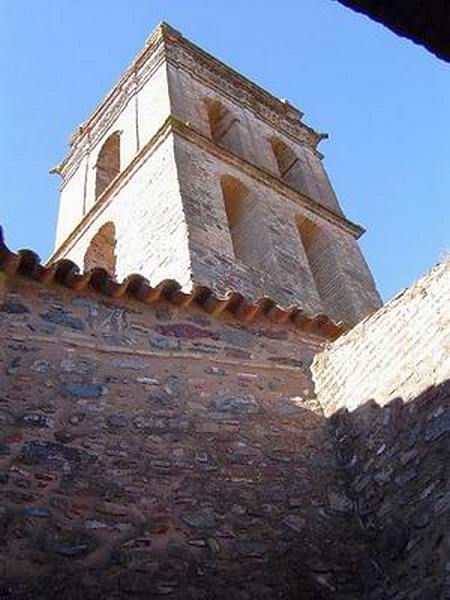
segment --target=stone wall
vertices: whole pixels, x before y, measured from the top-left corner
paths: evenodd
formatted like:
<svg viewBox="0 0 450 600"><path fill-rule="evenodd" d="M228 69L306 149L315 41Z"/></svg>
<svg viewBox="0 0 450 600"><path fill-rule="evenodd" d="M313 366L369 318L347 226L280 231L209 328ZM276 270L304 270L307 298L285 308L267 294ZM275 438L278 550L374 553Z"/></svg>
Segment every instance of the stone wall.
<svg viewBox="0 0 450 600"><path fill-rule="evenodd" d="M370 560L376 567L367 579L367 598L423 599L444 600L450 597L450 482L449 478L450 444L450 261L438 266L411 288L403 292L371 317L365 320L315 358L313 370L318 398L332 425L337 453L343 474L347 481L347 494L354 502L371 551Z"/></svg>
<svg viewBox="0 0 450 600"><path fill-rule="evenodd" d="M0 273L1 392L0 397L0 597L11 599L85 598L97 599L166 597L180 599L252 599L256 598L357 599L361 597L360 563L365 551L348 497L343 496L324 417L314 397L308 366L325 339L302 331L291 324L272 324L266 317L245 325L229 314L214 319L198 308L181 309L164 300L150 306L131 299L117 300L86 289L82 293L54 284L46 286L31 279Z"/></svg>

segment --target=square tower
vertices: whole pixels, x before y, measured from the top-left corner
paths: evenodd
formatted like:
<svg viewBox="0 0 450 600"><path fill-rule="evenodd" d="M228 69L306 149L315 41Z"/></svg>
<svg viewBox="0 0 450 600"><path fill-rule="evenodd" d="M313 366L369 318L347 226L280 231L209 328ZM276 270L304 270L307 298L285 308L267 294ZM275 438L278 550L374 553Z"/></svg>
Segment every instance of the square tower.
<svg viewBox="0 0 450 600"><path fill-rule="evenodd" d="M155 30L136 59L90 117L73 135L69 154L55 170L63 177L55 250L50 260L69 258L85 269L103 267L120 279L136 272L146 277L153 286L168 278L176 279L186 291L196 284L206 285L220 294L235 290L252 300L268 296L283 306L298 305L309 313L323 313L352 325L375 310L381 303L372 277L356 241L364 230L344 217L326 173L317 147L323 136L303 123L301 113L286 101L279 100L184 38L180 33L164 23Z"/></svg>

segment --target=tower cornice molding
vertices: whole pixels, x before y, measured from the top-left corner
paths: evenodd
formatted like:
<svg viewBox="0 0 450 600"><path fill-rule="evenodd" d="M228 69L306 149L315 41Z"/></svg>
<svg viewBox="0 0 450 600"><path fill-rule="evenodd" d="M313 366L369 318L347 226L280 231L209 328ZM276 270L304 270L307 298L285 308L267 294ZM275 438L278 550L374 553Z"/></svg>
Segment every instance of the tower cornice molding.
<svg viewBox="0 0 450 600"><path fill-rule="evenodd" d="M242 105L295 141L305 143L316 152L319 143L329 135L320 133L300 121L305 114L285 100L276 97L187 39L179 32L168 26L166 37L171 43L167 45L167 59L169 63L188 72L192 77L205 82L219 91L221 95L226 95Z"/></svg>
<svg viewBox="0 0 450 600"><path fill-rule="evenodd" d="M214 89L243 105L272 127L295 142L307 145L322 159L322 154L317 149L317 145L328 135L319 133L300 121L304 114L287 101L277 98L188 40L179 32L165 23L161 23L147 40L145 45L108 94L101 100L88 119L79 126L70 138L70 148L66 157L49 172L63 176L61 190L74 173L80 162L99 141L131 99L147 82L152 75L165 63L184 70Z"/></svg>

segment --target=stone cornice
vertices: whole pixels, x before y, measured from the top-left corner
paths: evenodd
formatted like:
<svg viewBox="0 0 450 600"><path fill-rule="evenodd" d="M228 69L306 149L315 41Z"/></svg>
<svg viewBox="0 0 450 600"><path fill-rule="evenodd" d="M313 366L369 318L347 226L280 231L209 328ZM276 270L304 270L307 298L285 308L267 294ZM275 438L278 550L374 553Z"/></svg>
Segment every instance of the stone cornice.
<svg viewBox="0 0 450 600"><path fill-rule="evenodd" d="M153 153L166 138L172 133L176 133L188 141L206 149L207 151L241 170L300 206L307 212L323 218L334 225L348 232L356 238L360 237L365 230L360 226L335 213L331 210L319 204L315 200L296 190L269 172L237 155L222 146L217 144L188 124L169 116L158 131L116 178L84 216L70 234L49 258L49 262L62 258L65 254L84 233L89 226L108 205L113 199L116 193L123 188L135 172Z"/></svg>
<svg viewBox="0 0 450 600"><path fill-rule="evenodd" d="M316 151L320 141L326 138L327 134L318 133L313 129L301 122L303 116L302 112L285 100L280 100L256 84L196 45L183 37L181 33L167 26L166 39L172 42L167 45L167 59L169 63L188 72L194 78L202 80L209 86L217 89L221 95L227 95L240 105L244 105L258 116L267 122L273 127L283 132L297 142L303 142Z"/></svg>
<svg viewBox="0 0 450 600"><path fill-rule="evenodd" d="M316 132L311 128L300 122L303 114L286 101L280 100L189 41L166 23L161 23L147 40L143 48L112 89L101 101L87 120L79 126L70 139L70 151L57 167L49 172L61 174L65 181L69 180L81 161L102 136L134 95L164 62L186 70L194 76L253 111L260 118L295 141L305 143L321 156L316 147L327 136Z"/></svg>

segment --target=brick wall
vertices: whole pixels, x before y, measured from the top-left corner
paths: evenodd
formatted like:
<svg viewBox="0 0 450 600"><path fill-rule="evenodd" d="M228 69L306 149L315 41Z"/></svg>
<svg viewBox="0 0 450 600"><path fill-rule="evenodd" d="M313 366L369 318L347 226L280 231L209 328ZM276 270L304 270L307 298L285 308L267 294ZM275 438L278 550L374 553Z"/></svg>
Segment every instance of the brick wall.
<svg viewBox="0 0 450 600"><path fill-rule="evenodd" d="M367 577L366 598L410 598L444 600L450 597L450 483L448 466L450 458L450 261L436 267L411 288L404 291L371 317L362 322L314 359L313 372L318 398L332 425L339 462L347 484L347 494L355 503L371 552L370 560L376 567Z"/></svg>
<svg viewBox="0 0 450 600"><path fill-rule="evenodd" d="M82 266L90 243L106 223L114 225L117 234L116 255L116 275L120 279L132 273L142 274L154 284L166 278L176 278L187 291L195 283L204 284L220 292L239 291L252 300L268 295L284 306L297 304L310 313L326 313L333 318L353 324L377 308L381 302L356 240L362 230L344 218L316 147L322 137L301 122L301 113L290 105L275 98L191 44L175 31L163 26L157 30L133 65L74 137L69 155L59 167L63 180L54 259L69 258ZM336 294L327 294L327 302L321 301L296 225L298 218L308 218L316 223L330 246ZM234 252L222 198L221 179L231 175L252 191L251 213L242 222L240 240L245 240L245 260ZM274 135L296 158L297 182L282 179L272 145ZM105 140L115 141L114 165L104 165ZM96 193L95 182L99 173L104 173L102 193ZM120 155L120 173L111 181L117 170L118 151Z"/></svg>
<svg viewBox="0 0 450 600"><path fill-rule="evenodd" d="M173 147L173 138L169 135L161 144L156 147L136 165L129 177L113 191L112 196L76 236L64 256L83 266L86 253L95 237L105 224L110 223L114 225L116 238L115 249L115 275L120 280L135 272L147 277L154 286L164 279L171 278L176 279L182 286L189 287L190 279L190 260L186 225L179 190Z"/></svg>
<svg viewBox="0 0 450 600"><path fill-rule="evenodd" d="M81 293L53 285L49 288L32 280L0 273L0 335L1 339L0 448L0 596L7 598L47 599L55 597L93 599L167 597L177 599L248 599L252 598L360 599L359 562L365 551L348 499L343 495L325 419L314 397L308 366L324 339L262 318L247 326L227 314L214 319L198 308L182 309L163 301L151 307L130 299L119 301L88 291Z"/></svg>
<svg viewBox="0 0 450 600"><path fill-rule="evenodd" d="M270 182L259 179L219 152L212 153L209 148L175 134L175 157L188 230L193 281L209 284L220 292L237 289L250 298L268 294L286 307L296 303L310 313L324 312L333 318L354 323L379 307L379 299L372 277L354 237L335 224L321 218L306 206L299 205L294 198L287 197ZM249 190L255 208L248 233L248 242L254 245L252 264L246 264L235 256L226 217L221 182L224 177L233 177ZM328 247L328 264L333 263L332 273L335 292L328 295L330 301L325 304L320 300L297 225L298 220L307 217L318 226L319 235L326 239Z"/></svg>

